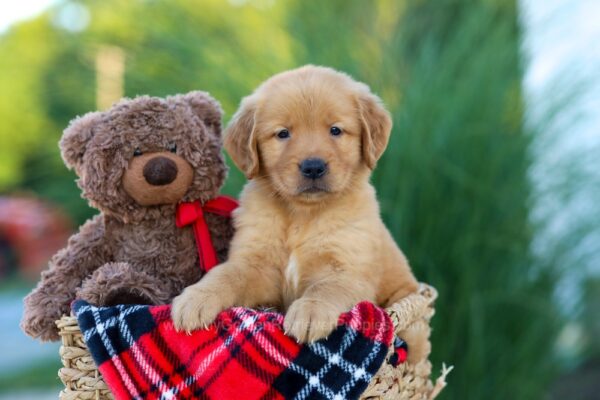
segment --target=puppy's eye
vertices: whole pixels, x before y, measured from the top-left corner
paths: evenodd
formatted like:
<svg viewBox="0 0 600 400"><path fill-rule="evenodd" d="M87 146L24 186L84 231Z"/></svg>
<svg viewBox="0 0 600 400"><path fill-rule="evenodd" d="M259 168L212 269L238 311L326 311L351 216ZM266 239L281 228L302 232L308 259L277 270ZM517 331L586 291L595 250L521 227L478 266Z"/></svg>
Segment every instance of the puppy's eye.
<svg viewBox="0 0 600 400"><path fill-rule="evenodd" d="M279 131L278 131L276 135L279 139L287 139L290 137L290 133L287 129L283 129Z"/></svg>
<svg viewBox="0 0 600 400"><path fill-rule="evenodd" d="M177 151L177 145L173 143L171 144L169 144L168 149L171 153L176 153Z"/></svg>
<svg viewBox="0 0 600 400"><path fill-rule="evenodd" d="M134 157L141 156L143 154L141 150L139 148L135 148L134 153L133 151L133 155Z"/></svg>
<svg viewBox="0 0 600 400"><path fill-rule="evenodd" d="M332 126L330 129L330 134L333 136L338 136L342 134L342 130L340 128L336 126Z"/></svg>

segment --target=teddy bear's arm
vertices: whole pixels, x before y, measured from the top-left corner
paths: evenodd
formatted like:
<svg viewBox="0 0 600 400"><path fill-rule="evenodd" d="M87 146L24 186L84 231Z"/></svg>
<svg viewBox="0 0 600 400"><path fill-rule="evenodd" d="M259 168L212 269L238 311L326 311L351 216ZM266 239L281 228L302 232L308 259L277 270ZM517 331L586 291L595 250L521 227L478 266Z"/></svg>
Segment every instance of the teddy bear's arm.
<svg viewBox="0 0 600 400"><path fill-rule="evenodd" d="M57 340L59 339L55 321L63 315L69 313L70 303L74 300L76 289L81 285L82 281L98 267L111 260L104 234L105 230L103 215L98 215L82 225L79 231L69 239L67 247L62 249L50 260L48 269L42 272L41 279L37 286L24 300L24 313L21 326L25 333L33 337L46 341Z"/></svg>

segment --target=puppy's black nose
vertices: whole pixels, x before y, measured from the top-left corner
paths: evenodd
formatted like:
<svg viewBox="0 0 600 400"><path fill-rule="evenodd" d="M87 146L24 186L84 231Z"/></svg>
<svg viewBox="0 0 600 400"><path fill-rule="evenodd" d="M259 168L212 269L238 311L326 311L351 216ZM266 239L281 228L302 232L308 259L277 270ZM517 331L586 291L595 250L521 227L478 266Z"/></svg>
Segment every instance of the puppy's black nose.
<svg viewBox="0 0 600 400"><path fill-rule="evenodd" d="M327 163L323 160L319 158L310 158L301 162L299 165L300 170L303 176L312 179L316 179L320 178L326 174L327 170Z"/></svg>
<svg viewBox="0 0 600 400"><path fill-rule="evenodd" d="M159 156L154 158L153 158L147 162L143 169L143 176L148 183L155 186L167 185L175 180L177 176L178 170L176 163L168 158Z"/></svg>

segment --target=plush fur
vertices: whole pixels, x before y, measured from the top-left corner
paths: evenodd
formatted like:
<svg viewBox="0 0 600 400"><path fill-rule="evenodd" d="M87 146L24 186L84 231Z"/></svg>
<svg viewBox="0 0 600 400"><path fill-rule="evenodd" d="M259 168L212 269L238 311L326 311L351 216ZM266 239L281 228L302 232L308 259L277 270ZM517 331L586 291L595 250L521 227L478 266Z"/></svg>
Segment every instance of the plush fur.
<svg viewBox="0 0 600 400"><path fill-rule="evenodd" d="M235 163L250 178L241 195L241 206L234 215L236 230L227 262L213 269L198 283L186 289L173 303L173 319L177 330L189 330L211 323L219 312L234 305L253 307L260 305L276 306L286 310L285 325L287 332L304 342L326 337L336 325L338 316L363 299L386 307L419 288L405 258L381 220L374 188L369 184L369 175L387 145L392 125L391 118L378 97L371 93L366 85L355 81L345 74L323 67L308 66L274 76L243 100L226 131L225 146ZM300 172L300 163L309 158L320 158L327 163L327 173L320 179L308 179ZM411 356L413 363L424 357L428 351L426 337L407 332ZM277 137L284 128L290 133L288 138ZM338 127L341 134L333 135L331 127Z"/></svg>
<svg viewBox="0 0 600 400"><path fill-rule="evenodd" d="M204 91L164 98L145 96L121 101L107 111L90 113L74 120L65 131L60 143L61 152L67 167L74 168L79 178L77 182L88 202L101 213L85 223L69 241L67 246L53 257L39 284L25 299L25 310L21 326L27 334L46 340L58 340L55 320L68 313L70 304L76 296L97 305L122 303L164 304L201 277L192 227L176 228L175 212L178 201L208 200L218 195L227 172L222 153L221 122L222 111L218 103ZM228 218L207 214L206 217L219 261L226 259L233 226ZM153 177L164 178L166 164L173 182L148 183L144 174L150 167Z"/></svg>

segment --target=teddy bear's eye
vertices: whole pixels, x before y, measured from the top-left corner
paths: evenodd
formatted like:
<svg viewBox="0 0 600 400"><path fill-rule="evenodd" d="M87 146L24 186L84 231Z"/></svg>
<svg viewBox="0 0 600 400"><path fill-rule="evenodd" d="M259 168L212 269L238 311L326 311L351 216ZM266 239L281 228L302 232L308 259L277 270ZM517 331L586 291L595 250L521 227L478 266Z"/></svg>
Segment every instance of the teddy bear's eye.
<svg viewBox="0 0 600 400"><path fill-rule="evenodd" d="M176 153L177 149L177 145L173 143L168 146L169 151L173 153Z"/></svg>
<svg viewBox="0 0 600 400"><path fill-rule="evenodd" d="M143 154L141 150L139 148L135 148L134 153L133 151L133 156L138 157L136 156L141 156Z"/></svg>

